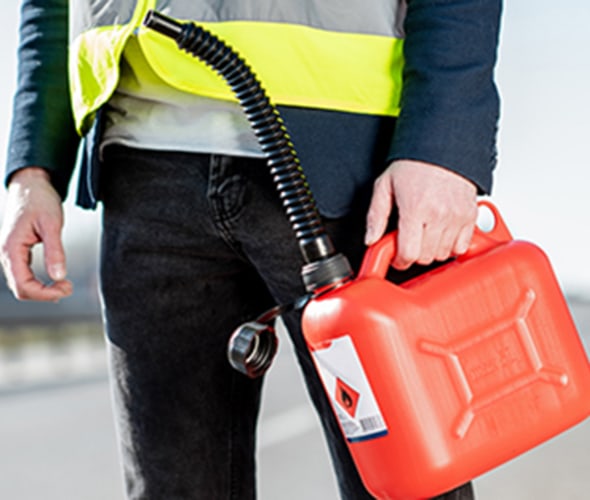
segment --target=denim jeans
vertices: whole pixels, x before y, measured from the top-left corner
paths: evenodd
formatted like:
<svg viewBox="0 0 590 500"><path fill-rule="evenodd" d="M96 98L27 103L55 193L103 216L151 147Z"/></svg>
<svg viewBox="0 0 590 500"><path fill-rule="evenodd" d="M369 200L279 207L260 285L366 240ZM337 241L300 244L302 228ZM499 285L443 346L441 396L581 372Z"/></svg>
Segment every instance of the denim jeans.
<svg viewBox="0 0 590 500"><path fill-rule="evenodd" d="M278 303L290 302L304 293L300 276L302 257L263 160L211 155L146 151L111 145L106 149L101 180L101 196L103 204L103 232L101 248L101 283L113 385L116 420L128 497L133 500L255 499L255 443L262 379L251 380L232 369L226 358L227 339L236 326ZM284 317L312 400L321 419L343 500L371 499L360 480L302 338L297 313ZM344 218L324 221L337 249L347 255L355 267L364 252L363 237L366 197ZM471 500L470 484L442 499Z"/></svg>

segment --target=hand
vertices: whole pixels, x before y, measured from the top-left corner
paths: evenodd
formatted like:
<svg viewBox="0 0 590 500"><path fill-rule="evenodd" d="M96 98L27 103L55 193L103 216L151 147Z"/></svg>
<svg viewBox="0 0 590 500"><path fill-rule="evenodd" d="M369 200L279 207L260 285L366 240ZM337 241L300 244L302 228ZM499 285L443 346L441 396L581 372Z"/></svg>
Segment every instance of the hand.
<svg viewBox="0 0 590 500"><path fill-rule="evenodd" d="M475 185L465 178L447 169L423 162L410 160L396 160L388 167L375 182L372 198L367 217L367 230L364 242L369 245L377 241L384 233L394 202L397 206L399 215L396 254L392 264L396 269L404 270L414 263L428 265L435 260L443 261L454 255L460 255L466 252L470 243L477 217L477 190Z"/></svg>
<svg viewBox="0 0 590 500"><path fill-rule="evenodd" d="M63 224L63 215L61 199L50 183L49 174L41 168L29 167L16 172L10 180L4 218L0 232L0 259L8 285L16 298L23 300L52 301L56 302L72 294L72 283L65 279L66 275L65 255L61 239L61 232ZM35 277L31 267L31 248L38 243L43 243L45 268L53 282L45 285Z"/></svg>

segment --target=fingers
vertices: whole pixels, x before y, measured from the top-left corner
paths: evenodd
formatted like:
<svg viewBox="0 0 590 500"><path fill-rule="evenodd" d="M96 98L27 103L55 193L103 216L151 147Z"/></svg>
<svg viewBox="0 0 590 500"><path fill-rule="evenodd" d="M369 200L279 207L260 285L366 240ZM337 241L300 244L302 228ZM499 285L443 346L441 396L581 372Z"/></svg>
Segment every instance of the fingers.
<svg viewBox="0 0 590 500"><path fill-rule="evenodd" d="M65 280L65 274L59 280L52 277L55 281L49 284L45 284L36 277L31 268L31 252L32 246L28 243L24 243L26 239L17 234L8 238L2 248L2 263L8 286L16 298L20 300L50 301L55 302L71 295L73 288L71 282Z"/></svg>
<svg viewBox="0 0 590 500"><path fill-rule="evenodd" d="M36 278L28 266L22 266L16 262L14 264L5 269L7 282L10 289L15 297L20 300L29 300L51 302L56 302L72 294L73 288L72 283L67 280L56 281L49 284L45 284Z"/></svg>
<svg viewBox="0 0 590 500"><path fill-rule="evenodd" d="M398 224L397 241L395 258L392 264L396 269L403 270L408 268L415 262L421 261L424 262L432 261L429 255L429 251L425 246L426 244L433 245L424 239L430 235L425 231L426 228L424 224L418 220L404 217L400 217Z"/></svg>
<svg viewBox="0 0 590 500"><path fill-rule="evenodd" d="M61 224L53 218L44 219L39 229L39 235L44 244L44 254L45 268L50 278L55 281L60 281L65 279L66 275L66 271L65 252L62 244L61 235Z"/></svg>
<svg viewBox="0 0 590 500"><path fill-rule="evenodd" d="M394 201L399 212L396 253L392 266L401 270L406 269L415 263L428 265L435 261L443 261L455 255L460 255L466 252L470 243L477 215L476 187L467 179L449 170L427 163L408 160L394 161L375 183L373 196L367 218L367 231L365 239L366 244L372 244L383 235Z"/></svg>
<svg viewBox="0 0 590 500"><path fill-rule="evenodd" d="M8 285L15 297L21 300L57 301L72 294L72 283L66 280L65 254L61 241L61 231L63 220L61 201L42 170L28 167L14 175L9 187L5 213L0 234L0 259ZM45 284L36 277L31 267L32 257L32 248L39 243L43 245L45 268L53 283Z"/></svg>
<svg viewBox="0 0 590 500"><path fill-rule="evenodd" d="M473 235L475 227L475 221L466 225L461 229L458 235L452 250L453 254L458 255L462 255L466 253L469 248Z"/></svg>
<svg viewBox="0 0 590 500"><path fill-rule="evenodd" d="M474 228L473 224L467 224L457 231L451 227L444 229L434 223L431 227L424 223L408 222L400 220L397 239L396 255L392 264L396 269L403 270L415 263L422 265L429 265L436 261L442 262L452 257L464 254L469 248Z"/></svg>

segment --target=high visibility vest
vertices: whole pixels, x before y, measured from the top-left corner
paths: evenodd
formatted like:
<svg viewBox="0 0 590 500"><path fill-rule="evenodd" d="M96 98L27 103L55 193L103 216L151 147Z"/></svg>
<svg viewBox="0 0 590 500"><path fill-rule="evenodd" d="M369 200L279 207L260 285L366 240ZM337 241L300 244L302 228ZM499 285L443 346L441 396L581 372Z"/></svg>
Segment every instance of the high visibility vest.
<svg viewBox="0 0 590 500"><path fill-rule="evenodd" d="M229 88L217 74L189 55L179 50L173 41L142 26L142 22L149 9L155 9L180 21L194 21L215 34L239 52L258 76L274 104L378 115L396 116L399 112L403 63L403 20L405 13L405 0L341 0L337 2L326 0L85 0L70 1L70 83L74 116L78 131L82 134L87 130L97 109L110 99L118 84L120 59L127 40L135 34L151 66L164 81L181 90L208 97L229 100L234 99Z"/></svg>

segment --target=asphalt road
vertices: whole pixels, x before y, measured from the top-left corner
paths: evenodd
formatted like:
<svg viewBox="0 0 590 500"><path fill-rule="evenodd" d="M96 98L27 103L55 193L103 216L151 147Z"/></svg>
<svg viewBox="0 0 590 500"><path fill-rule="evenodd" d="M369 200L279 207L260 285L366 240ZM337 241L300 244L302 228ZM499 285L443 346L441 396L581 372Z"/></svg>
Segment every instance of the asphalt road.
<svg viewBox="0 0 590 500"><path fill-rule="evenodd" d="M0 391L0 499L13 500L123 500L121 483L111 415L108 385L104 372L97 368L94 374L45 384L30 384L15 391ZM287 342L283 340L281 349L268 378L260 429L259 462L259 496L261 500L337 500L336 488L316 418L309 406ZM475 485L479 500L586 500L590 489L590 420L476 480ZM572 312L586 345L590 347L590 304L573 302Z"/></svg>
<svg viewBox="0 0 590 500"><path fill-rule="evenodd" d="M123 500L121 481L111 413L108 382L103 371L96 369L94 374L42 383L21 385L19 389L0 391L0 500ZM293 363L286 341L282 346L274 365L265 394L264 405L260 428L259 463L260 499L337 499L336 490L315 415L307 403L299 374Z"/></svg>

